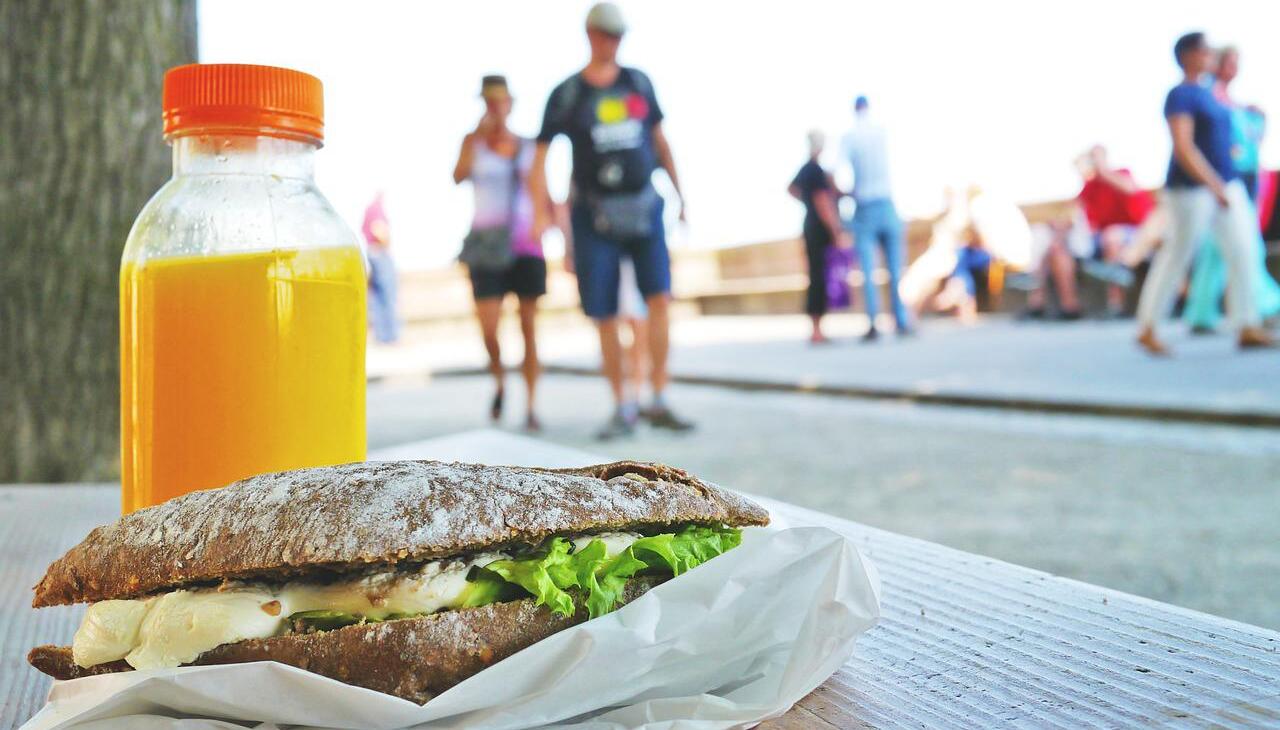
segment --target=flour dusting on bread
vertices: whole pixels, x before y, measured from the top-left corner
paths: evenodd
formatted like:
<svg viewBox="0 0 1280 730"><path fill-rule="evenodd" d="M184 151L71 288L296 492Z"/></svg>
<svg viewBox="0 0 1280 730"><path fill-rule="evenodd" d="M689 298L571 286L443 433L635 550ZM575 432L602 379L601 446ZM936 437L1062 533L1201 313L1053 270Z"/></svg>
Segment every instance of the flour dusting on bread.
<svg viewBox="0 0 1280 730"><path fill-rule="evenodd" d="M115 524L98 528L51 567L36 589L35 606L137 596L175 587L293 571L298 574L361 564L376 565L454 555L506 543L535 543L552 534L668 526L683 523L724 523L735 526L766 524L768 514L751 502L670 467L632 462L559 470L418 461L368 462L261 475L219 489L197 492L127 515Z"/></svg>

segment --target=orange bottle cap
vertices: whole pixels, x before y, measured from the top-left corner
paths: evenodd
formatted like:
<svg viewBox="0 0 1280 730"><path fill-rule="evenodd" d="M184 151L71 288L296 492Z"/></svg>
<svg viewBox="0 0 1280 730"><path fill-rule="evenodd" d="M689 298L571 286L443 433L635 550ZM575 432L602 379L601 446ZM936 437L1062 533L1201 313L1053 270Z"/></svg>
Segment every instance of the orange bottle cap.
<svg viewBox="0 0 1280 730"><path fill-rule="evenodd" d="M191 64L175 67L165 73L163 88L163 128L166 139L192 134L235 133L281 137L320 144L323 139L323 86L319 79L307 73L285 68L242 64Z"/></svg>

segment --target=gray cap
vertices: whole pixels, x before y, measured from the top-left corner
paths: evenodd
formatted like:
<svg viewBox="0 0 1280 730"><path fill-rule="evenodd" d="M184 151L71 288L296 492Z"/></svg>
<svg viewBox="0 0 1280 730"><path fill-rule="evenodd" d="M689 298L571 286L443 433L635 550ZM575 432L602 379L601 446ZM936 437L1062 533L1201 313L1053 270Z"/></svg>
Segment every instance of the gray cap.
<svg viewBox="0 0 1280 730"><path fill-rule="evenodd" d="M613 2L599 2L592 7L588 13L586 23L587 29L595 29L610 35L621 36L626 32L627 26L620 9Z"/></svg>

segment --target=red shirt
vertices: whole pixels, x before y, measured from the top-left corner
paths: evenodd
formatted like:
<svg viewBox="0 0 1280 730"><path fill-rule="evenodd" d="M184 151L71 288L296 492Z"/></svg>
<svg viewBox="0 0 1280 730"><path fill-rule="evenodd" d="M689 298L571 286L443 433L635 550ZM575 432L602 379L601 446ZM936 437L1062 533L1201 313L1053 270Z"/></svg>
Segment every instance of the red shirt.
<svg viewBox="0 0 1280 730"><path fill-rule="evenodd" d="M1115 224L1137 225L1142 223L1154 207L1155 200L1149 191L1141 190L1132 194L1126 193L1103 180L1101 176L1096 176L1085 183L1078 196L1091 228L1096 232ZM1131 180L1133 175L1126 169L1119 169L1114 172Z"/></svg>

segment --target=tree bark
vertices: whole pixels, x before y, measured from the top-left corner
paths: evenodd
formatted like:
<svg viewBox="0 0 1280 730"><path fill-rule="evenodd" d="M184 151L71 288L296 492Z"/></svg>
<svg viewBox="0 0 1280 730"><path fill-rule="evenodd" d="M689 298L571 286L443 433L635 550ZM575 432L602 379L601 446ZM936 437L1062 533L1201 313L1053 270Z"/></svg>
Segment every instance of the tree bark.
<svg viewBox="0 0 1280 730"><path fill-rule="evenodd" d="M0 482L103 479L119 472L118 275L122 249L133 219L146 201L170 176L170 156L161 133L161 91L163 71L197 57L195 0L5 0L0 5L0 21L5 47L0 53L0 229Z"/></svg>

